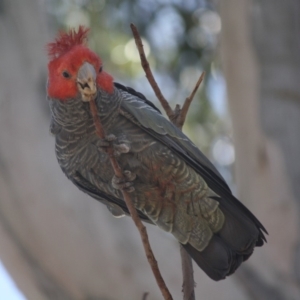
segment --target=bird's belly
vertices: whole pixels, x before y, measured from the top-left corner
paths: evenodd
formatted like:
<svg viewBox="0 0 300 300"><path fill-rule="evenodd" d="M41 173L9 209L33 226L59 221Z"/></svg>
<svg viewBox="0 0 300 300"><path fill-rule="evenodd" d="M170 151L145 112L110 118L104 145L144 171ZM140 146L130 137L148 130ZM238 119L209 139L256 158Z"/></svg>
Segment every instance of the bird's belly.
<svg viewBox="0 0 300 300"><path fill-rule="evenodd" d="M214 232L219 231L224 222L224 217L218 206L218 202L211 197L216 196L208 187L202 177L191 168L167 147L149 138L139 140L138 145L132 145L131 151L116 158L122 170L129 170L137 175L133 183L135 190L131 195L136 208L140 210L162 229L171 233L183 244L190 243L200 251L206 247ZM114 174L109 158L105 151L97 146L97 137L76 141L61 143L57 142L56 146L59 151L58 159L63 170L68 177L72 177L77 171L95 187L106 193L122 199L122 191L113 188L112 181Z"/></svg>
<svg viewBox="0 0 300 300"><path fill-rule="evenodd" d="M135 191L132 195L135 206L145 214L156 224L164 230L170 232L182 243L192 242L199 250L205 248L213 233L219 231L224 222L224 217L222 213L218 208L218 202L210 197L217 196L209 188L200 175L198 174L181 159L168 148L161 144L154 144L145 150L130 157L126 160L124 167L128 167L130 171L136 173L137 177L134 183Z"/></svg>
<svg viewBox="0 0 300 300"><path fill-rule="evenodd" d="M56 139L56 156L63 171L69 179L75 176L77 172L94 186L104 192L118 197L121 193L118 191L114 190L111 184L111 180L114 174L108 157L104 150L100 148L97 144L98 139L96 135L85 136L81 138L73 137L69 135L67 139L62 136Z"/></svg>

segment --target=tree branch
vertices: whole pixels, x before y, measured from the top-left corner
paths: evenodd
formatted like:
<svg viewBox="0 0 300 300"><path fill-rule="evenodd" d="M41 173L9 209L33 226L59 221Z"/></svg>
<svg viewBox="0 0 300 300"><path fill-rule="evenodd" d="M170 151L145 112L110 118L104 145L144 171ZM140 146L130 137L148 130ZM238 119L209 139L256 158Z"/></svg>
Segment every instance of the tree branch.
<svg viewBox="0 0 300 300"><path fill-rule="evenodd" d="M145 292L143 295L142 300L146 300L149 294L149 292Z"/></svg>
<svg viewBox="0 0 300 300"><path fill-rule="evenodd" d="M198 89L204 78L205 74L205 72L202 72L192 92L189 97L186 98L178 117L176 121L176 125L181 129L185 121L189 108Z"/></svg>
<svg viewBox="0 0 300 300"><path fill-rule="evenodd" d="M142 41L138 31L135 25L131 23L130 25L135 41L138 51L140 56L141 64L145 72L147 78L156 96L159 100L170 120L174 117L174 113L168 102L163 95L154 77L144 51Z"/></svg>
<svg viewBox="0 0 300 300"><path fill-rule="evenodd" d="M128 209L131 216L135 224L139 231L142 241L147 258L157 283L165 300L171 300L173 299L162 277L156 260L150 245L146 228L141 221L130 197L127 191L122 190L123 197ZM96 130L96 134L102 139L105 139L105 133L98 115L95 99L90 99L90 108ZM115 174L119 178L124 178L123 173L114 155L113 145L107 147L106 149L108 155Z"/></svg>
<svg viewBox="0 0 300 300"><path fill-rule="evenodd" d="M142 41L139 33L135 25L131 23L130 25L141 60L141 64L143 68L147 78L155 94L160 102L166 113L170 121L179 128L181 129L185 121L188 110L193 99L200 85L203 80L205 73L203 72L199 78L190 96L186 98L182 108L177 104L174 110L170 107L168 102L162 94L160 89L157 84L154 77L144 51ZM183 282L183 294L184 300L195 300L194 287L194 281L192 261L191 258L181 245L181 249L180 251L182 264Z"/></svg>
<svg viewBox="0 0 300 300"><path fill-rule="evenodd" d="M186 251L180 243L180 250L182 266L183 280L182 288L183 296L184 296L183 300L195 300L194 286L195 286L193 270L192 260L190 256Z"/></svg>

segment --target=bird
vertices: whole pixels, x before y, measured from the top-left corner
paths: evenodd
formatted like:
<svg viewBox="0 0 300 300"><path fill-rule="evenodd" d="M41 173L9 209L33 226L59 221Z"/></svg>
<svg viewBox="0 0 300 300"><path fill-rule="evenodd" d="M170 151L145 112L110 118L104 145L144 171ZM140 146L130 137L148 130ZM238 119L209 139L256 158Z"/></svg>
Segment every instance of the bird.
<svg viewBox="0 0 300 300"><path fill-rule="evenodd" d="M55 39L47 45L49 59L48 66L47 96L51 113L50 132L55 136L55 152L60 167L69 180L82 191L107 206L108 210L116 217L130 215L123 198L122 190L127 190L142 221L150 223L173 235L197 264L211 279L218 281L234 273L239 266L251 256L255 247L262 246L266 240L267 231L257 218L233 195L229 187L217 169L183 132L163 116L159 109L141 93L114 81L113 76L104 70L101 58L87 46L89 28L81 26L77 29L72 29L59 33ZM103 139L97 136L89 104L89 98L95 99L99 117L106 135ZM114 155L125 177L119 180L115 175L106 150L110 146L114 148Z"/></svg>

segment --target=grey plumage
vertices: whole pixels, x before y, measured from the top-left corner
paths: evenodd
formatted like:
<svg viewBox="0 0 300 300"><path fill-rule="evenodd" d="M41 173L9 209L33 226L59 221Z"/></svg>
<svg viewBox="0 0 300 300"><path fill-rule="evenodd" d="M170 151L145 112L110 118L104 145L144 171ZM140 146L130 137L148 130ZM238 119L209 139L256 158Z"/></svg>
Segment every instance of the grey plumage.
<svg viewBox="0 0 300 300"><path fill-rule="evenodd" d="M170 122L164 118L157 108L141 94L117 84L112 95L99 89L96 100L100 118L106 133L116 135L116 143L127 145L129 152L118 155L117 160L123 170L128 170L137 175L133 185L135 189L131 194L134 204L143 220L153 223L162 229L173 234L184 246L199 266L214 280L222 279L234 272L239 265L250 256L255 246L261 246L265 239L263 234L264 228L248 209L243 206L232 194L229 188L217 170L186 136ZM128 213L120 190L114 188L112 181L114 174L107 155L103 149L103 141L96 136L95 130L88 103L84 102L79 98L62 102L57 99L49 99L52 114L51 129L56 138L56 153L58 161L64 173L78 188L105 204L116 217Z"/></svg>

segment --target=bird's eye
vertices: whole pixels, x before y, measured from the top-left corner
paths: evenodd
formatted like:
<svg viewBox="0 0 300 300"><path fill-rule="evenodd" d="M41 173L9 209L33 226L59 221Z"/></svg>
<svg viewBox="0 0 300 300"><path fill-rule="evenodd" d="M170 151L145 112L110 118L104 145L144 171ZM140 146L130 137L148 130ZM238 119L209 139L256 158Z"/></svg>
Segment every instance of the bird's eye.
<svg viewBox="0 0 300 300"><path fill-rule="evenodd" d="M99 73L101 73L103 69L103 66L100 66L99 71Z"/></svg>
<svg viewBox="0 0 300 300"><path fill-rule="evenodd" d="M71 76L70 73L66 72L68 71L63 71L62 73L63 77L68 78L72 77Z"/></svg>

